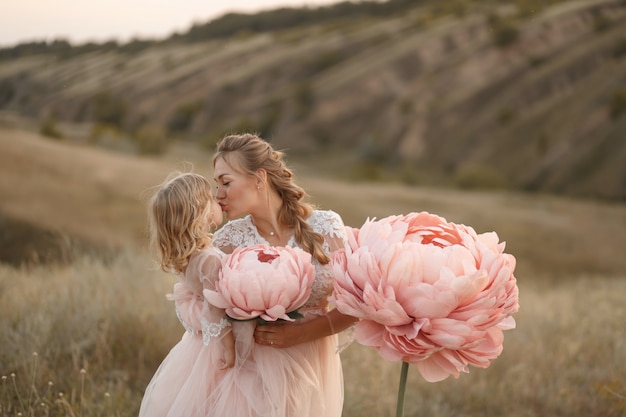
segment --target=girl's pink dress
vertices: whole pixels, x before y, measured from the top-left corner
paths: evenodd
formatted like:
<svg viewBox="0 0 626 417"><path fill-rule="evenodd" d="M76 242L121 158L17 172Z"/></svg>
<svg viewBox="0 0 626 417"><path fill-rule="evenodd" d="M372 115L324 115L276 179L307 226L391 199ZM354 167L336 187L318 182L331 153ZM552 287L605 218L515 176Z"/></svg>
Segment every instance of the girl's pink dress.
<svg viewBox="0 0 626 417"><path fill-rule="evenodd" d="M184 324L195 323L168 355L148 386L141 408L140 417L201 417L341 417L343 402L343 380L337 335L283 349L255 344L253 336L255 321L232 322L231 327L221 329L222 333L232 328L236 343L236 366L220 371L219 366L223 353L219 338L211 337L206 347L198 330L202 329L201 319L209 320L214 331L220 327L223 312L209 305L198 297L203 286L196 273L216 273L213 267L206 267L216 256L207 250L189 268L179 284L193 291L177 291L181 294L193 292L196 301L190 302L177 298L178 311ZM259 234L252 222L251 216L227 222L214 236L214 245L229 254L234 248L263 243L268 244ZM330 309L327 300L332 291L333 279L329 266L315 262L316 274L311 297L300 311L306 321L324 314ZM345 246L345 231L342 219L335 212L315 210L308 220L313 229L324 236L324 248L329 253ZM204 287L213 289L214 277L202 279ZM288 244L297 247L293 237Z"/></svg>
<svg viewBox="0 0 626 417"><path fill-rule="evenodd" d="M180 341L172 348L156 372L146 389L139 412L139 417L210 416L208 399L227 371L222 369L224 349L220 342L220 336L231 330L223 310L214 307L205 301L202 291L206 288L215 289L215 285L221 265L222 254L212 246L192 256L184 274L177 275L178 282L174 285L173 294L168 294L169 299L175 301L177 315L186 330Z"/></svg>

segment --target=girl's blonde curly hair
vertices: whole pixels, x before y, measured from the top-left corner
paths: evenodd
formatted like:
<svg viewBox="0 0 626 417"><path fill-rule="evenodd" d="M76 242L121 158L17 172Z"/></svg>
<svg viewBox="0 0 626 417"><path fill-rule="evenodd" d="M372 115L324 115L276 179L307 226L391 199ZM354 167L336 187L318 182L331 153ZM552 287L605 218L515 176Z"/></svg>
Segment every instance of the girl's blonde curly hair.
<svg viewBox="0 0 626 417"><path fill-rule="evenodd" d="M209 180L199 174L174 172L157 189L150 199L148 206L148 213L150 228L150 243L152 248L159 256L161 269L168 272L183 273L188 265L190 256L196 252L210 245L212 237L211 230L218 225L208 223L211 216L211 206L210 202L213 197Z"/></svg>

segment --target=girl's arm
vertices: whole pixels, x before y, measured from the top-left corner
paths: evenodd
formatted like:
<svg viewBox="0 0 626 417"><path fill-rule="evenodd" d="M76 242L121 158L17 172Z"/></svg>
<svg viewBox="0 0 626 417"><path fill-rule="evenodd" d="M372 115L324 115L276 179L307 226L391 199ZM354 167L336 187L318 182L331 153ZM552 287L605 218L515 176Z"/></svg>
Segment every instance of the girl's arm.
<svg viewBox="0 0 626 417"><path fill-rule="evenodd" d="M218 367L222 369L234 367L236 358L234 337L232 332L230 323L223 309L213 306L204 298L202 316L202 323L203 341L206 346L212 343L219 343L222 349L220 360ZM210 249L201 254L202 257L196 267L199 279L202 283L203 289L215 290L216 284L221 266L221 260L218 254Z"/></svg>

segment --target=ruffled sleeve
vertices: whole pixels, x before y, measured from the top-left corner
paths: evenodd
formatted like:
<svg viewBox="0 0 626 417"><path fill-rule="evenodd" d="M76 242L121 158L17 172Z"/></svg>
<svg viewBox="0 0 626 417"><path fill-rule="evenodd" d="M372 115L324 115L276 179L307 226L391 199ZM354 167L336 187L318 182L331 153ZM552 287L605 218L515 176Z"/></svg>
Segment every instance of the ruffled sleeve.
<svg viewBox="0 0 626 417"><path fill-rule="evenodd" d="M202 335L204 344L208 345L212 339L222 337L230 325L224 310L211 305L202 294L203 289L214 290L221 266L221 258L215 250L205 250L193 256L181 281L175 284L173 294L168 295L168 299L175 301L177 314L184 328L193 335Z"/></svg>
<svg viewBox="0 0 626 417"><path fill-rule="evenodd" d="M337 250L344 248L347 242L347 237L344 222L339 214L330 210L317 210L309 221L313 229L324 236L327 253L331 253Z"/></svg>
<svg viewBox="0 0 626 417"><path fill-rule="evenodd" d="M344 248L347 243L347 236L346 227L340 215L334 211L328 210L316 210L309 221L313 229L325 237L324 248L329 255L336 251ZM337 347L337 352L341 352L355 341L355 331L356 323L346 329L337 333L338 338ZM322 274L327 274L332 288L334 279L330 265L326 265L322 267L323 271Z"/></svg>
<svg viewBox="0 0 626 417"><path fill-rule="evenodd" d="M224 309L216 307L208 302L203 295L203 309L201 322L204 345L207 345L213 339L222 337L229 330L230 322L227 317ZM200 261L198 267L198 273L202 285L202 289L216 290L216 283L219 278L219 274L221 269L221 258L214 250L208 250L201 253Z"/></svg>

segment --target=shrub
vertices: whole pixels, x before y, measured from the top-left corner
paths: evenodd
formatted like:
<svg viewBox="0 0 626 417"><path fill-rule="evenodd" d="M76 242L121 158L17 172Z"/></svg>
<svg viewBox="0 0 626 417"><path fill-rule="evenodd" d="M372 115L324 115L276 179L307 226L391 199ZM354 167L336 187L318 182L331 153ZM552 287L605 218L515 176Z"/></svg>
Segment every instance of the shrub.
<svg viewBox="0 0 626 417"><path fill-rule="evenodd" d="M547 62L549 58L546 56L530 56L528 59L528 63L530 67L535 68L540 66Z"/></svg>
<svg viewBox="0 0 626 417"><path fill-rule="evenodd" d="M593 25L594 31L599 32L603 32L610 28L612 21L602 14L598 14L594 16L593 21Z"/></svg>
<svg viewBox="0 0 626 417"><path fill-rule="evenodd" d="M170 132L183 132L188 130L197 114L202 110L203 105L200 99L180 105L173 113L168 122L167 127Z"/></svg>
<svg viewBox="0 0 626 417"><path fill-rule="evenodd" d="M496 189L507 188L508 182L501 172L492 167L486 165L469 163L462 166L458 169L454 180L457 186L464 189Z"/></svg>
<svg viewBox="0 0 626 417"><path fill-rule="evenodd" d="M404 97L398 104L398 110L401 115L404 116L410 115L413 111L415 106L413 100L408 97Z"/></svg>
<svg viewBox="0 0 626 417"><path fill-rule="evenodd" d="M92 127L89 136L89 143L94 144L103 144L119 143L122 139L122 134L117 126L101 123L95 123Z"/></svg>
<svg viewBox="0 0 626 417"><path fill-rule="evenodd" d="M310 75L316 74L325 70L341 62L344 58L342 51L332 50L330 51L325 51L316 56L313 57L308 64L308 68L310 72Z"/></svg>
<svg viewBox="0 0 626 417"><path fill-rule="evenodd" d="M92 116L95 123L108 124L121 128L125 120L127 113L127 107L125 102L122 98L115 96L110 91L101 91L92 98Z"/></svg>
<svg viewBox="0 0 626 417"><path fill-rule="evenodd" d="M497 118L498 122L502 125L506 125L513 121L516 117L516 113L514 109L506 108L504 108L499 111Z"/></svg>
<svg viewBox="0 0 626 417"><path fill-rule="evenodd" d="M312 134L315 142L318 148L324 150L328 149L333 143L332 134L330 130L322 126L318 126L313 129Z"/></svg>
<svg viewBox="0 0 626 417"><path fill-rule="evenodd" d="M313 89L310 84L306 82L302 82L296 86L294 94L296 103L296 110L298 118L303 118L307 116L310 112L315 102L315 98Z"/></svg>
<svg viewBox="0 0 626 417"><path fill-rule="evenodd" d="M626 88L622 88L617 91L613 94L610 105L610 113L612 119L616 119L620 117L626 110Z"/></svg>
<svg viewBox="0 0 626 417"><path fill-rule="evenodd" d="M399 173L400 180L404 184L412 186L422 184L424 181L422 174L414 167L407 163L402 168Z"/></svg>
<svg viewBox="0 0 626 417"><path fill-rule="evenodd" d="M621 38L616 44L613 49L613 54L614 58L619 59L626 55L626 38Z"/></svg>
<svg viewBox="0 0 626 417"><path fill-rule="evenodd" d="M525 18L532 17L542 12L542 9L547 6L545 0L516 0L516 4L518 11L518 16Z"/></svg>
<svg viewBox="0 0 626 417"><path fill-rule="evenodd" d="M0 105L4 105L10 102L16 95L16 88L15 83L5 79L0 81Z"/></svg>
<svg viewBox="0 0 626 417"><path fill-rule="evenodd" d="M372 161L362 161L354 164L351 174L351 179L358 181L380 181L382 178L381 166L379 163Z"/></svg>
<svg viewBox="0 0 626 417"><path fill-rule="evenodd" d="M165 153L169 144L165 132L161 127L149 124L145 124L137 132L134 138L137 144L138 150L140 154L148 155L159 155Z"/></svg>
<svg viewBox="0 0 626 417"><path fill-rule="evenodd" d="M515 43L519 37L519 31L517 23L509 18L503 18L496 15L491 15L487 18L491 31L492 39L495 45L500 48L505 48Z"/></svg>
<svg viewBox="0 0 626 417"><path fill-rule="evenodd" d="M260 136L266 138L270 138L276 126L280 120L282 113L282 102L277 99L274 99L267 110L266 109L258 123L258 132Z"/></svg>
<svg viewBox="0 0 626 417"><path fill-rule="evenodd" d="M57 126L56 121L53 117L48 117L44 119L40 126L40 134L47 137L55 139L62 139L63 135Z"/></svg>
<svg viewBox="0 0 626 417"><path fill-rule="evenodd" d="M549 137L544 133L542 132L536 139L536 148L537 154L542 156L545 155L549 147L550 141Z"/></svg>

